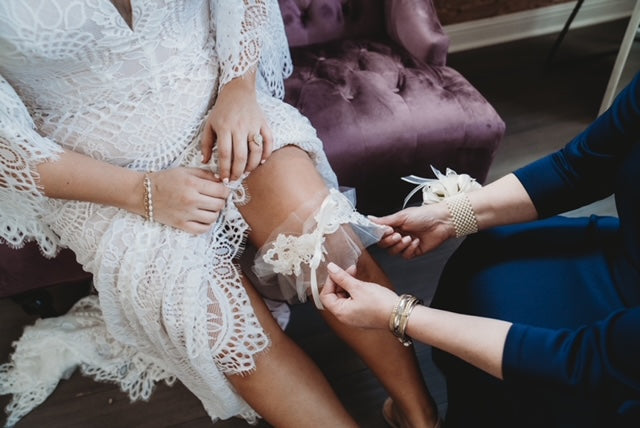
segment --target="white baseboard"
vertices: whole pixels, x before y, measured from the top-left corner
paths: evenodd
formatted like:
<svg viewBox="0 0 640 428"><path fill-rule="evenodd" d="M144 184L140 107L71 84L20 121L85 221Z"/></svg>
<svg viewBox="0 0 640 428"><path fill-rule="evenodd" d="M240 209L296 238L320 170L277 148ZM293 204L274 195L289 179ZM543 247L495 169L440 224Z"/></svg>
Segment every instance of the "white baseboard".
<svg viewBox="0 0 640 428"><path fill-rule="evenodd" d="M445 31L451 39L450 52L460 51L542 35L560 32L574 7L576 2L568 2L541 8L494 17L444 26ZM630 16L636 0L590 0L583 3L571 25L571 29L602 23Z"/></svg>

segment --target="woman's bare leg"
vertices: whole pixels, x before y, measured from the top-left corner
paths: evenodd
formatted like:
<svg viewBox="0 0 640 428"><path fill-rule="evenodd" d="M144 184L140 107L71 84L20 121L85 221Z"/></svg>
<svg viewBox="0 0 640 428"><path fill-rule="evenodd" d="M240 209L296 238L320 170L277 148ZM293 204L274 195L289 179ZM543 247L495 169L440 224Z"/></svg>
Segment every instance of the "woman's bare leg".
<svg viewBox="0 0 640 428"><path fill-rule="evenodd" d="M301 206L313 196L327 192L326 187L307 154L296 147L286 147L275 152L266 163L254 171L246 180L251 200L247 205L240 207L241 212L251 227L250 238L253 244L259 247L263 245L274 230L285 221L292 212L299 211ZM323 311L322 315L339 336L355 350L378 377L390 394L399 413L404 415L410 426L419 427L428 427L435 424L437 416L436 406L424 382L413 349L402 346L390 333L384 331L357 329L346 326L339 322L327 311ZM391 287L390 281L372 257L365 250L358 263L358 277L364 280L378 283ZM309 217L313 214L314 208L310 207Z"/></svg>
<svg viewBox="0 0 640 428"><path fill-rule="evenodd" d="M248 375L233 375L227 377L241 396L270 424L277 427L318 427L322 426L341 427L355 427L356 424L341 404L324 376L315 364L279 327L261 298L245 277L243 281L255 312L263 328L271 340L270 348L256 356L256 371Z"/></svg>

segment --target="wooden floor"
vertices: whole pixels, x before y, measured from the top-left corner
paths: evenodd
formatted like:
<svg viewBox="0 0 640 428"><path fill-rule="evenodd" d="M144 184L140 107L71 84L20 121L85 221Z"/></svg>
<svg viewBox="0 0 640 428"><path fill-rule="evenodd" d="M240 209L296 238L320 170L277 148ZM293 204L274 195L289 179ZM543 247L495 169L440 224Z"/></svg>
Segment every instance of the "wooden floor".
<svg viewBox="0 0 640 428"><path fill-rule="evenodd" d="M507 124L507 133L490 172L490 181L562 145L594 119L597 113L626 23L619 21L570 32L550 68L544 65L555 36L547 36L450 55L449 63L469 79L495 107ZM170 428L200 428L213 426L197 399L181 385L169 387L160 384L149 402L130 404L126 396L111 385L98 383L77 374L62 382L47 401L17 424L16 428L46 427L51 428ZM385 427L379 411L386 393L364 365L326 328L310 305L294 307L288 333L307 351L323 370L347 408L363 427ZM391 257L376 248L371 250L400 290L418 295L430 302L442 265L458 243L453 242L434 253L410 262ZM18 338L24 325L32 322L34 318L24 314L11 300L0 300L0 361L7 361L13 340ZM417 344L416 349L424 374L442 411L446 411L446 391L444 381L430 360L430 348ZM588 209L600 214L615 214L615 209L609 199ZM215 428L247 427L242 420L233 419L216 423ZM4 407L10 399L0 396L0 406ZM269 426L262 421L260 427Z"/></svg>

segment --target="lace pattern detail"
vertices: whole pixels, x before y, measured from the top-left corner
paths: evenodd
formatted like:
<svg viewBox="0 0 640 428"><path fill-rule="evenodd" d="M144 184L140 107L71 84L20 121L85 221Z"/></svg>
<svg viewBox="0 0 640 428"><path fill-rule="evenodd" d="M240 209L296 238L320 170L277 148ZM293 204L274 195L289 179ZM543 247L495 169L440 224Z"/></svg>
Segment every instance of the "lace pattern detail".
<svg viewBox="0 0 640 428"><path fill-rule="evenodd" d="M233 79L245 75L248 71L259 67L259 77L258 81L261 86L276 97L282 99L284 95L283 78L288 76L292 71L292 64L278 4L276 1L260 0L237 0L233 1L212 1L212 21L217 42L216 48L220 62L220 86L224 85Z"/></svg>
<svg viewBox="0 0 640 428"><path fill-rule="evenodd" d="M57 318L40 319L32 326L26 328L21 339L13 344L15 349L10 362L0 365L0 395L13 394L12 400L6 408L8 416L5 426L12 426L36 405L44 401L56 387L60 379L68 378L78 366L83 373L97 380L117 383L133 400L141 399L145 400L149 399L155 384L161 380L171 385L175 379L162 362L114 340L108 333L102 317L96 296L90 296L77 302L67 315Z"/></svg>
<svg viewBox="0 0 640 428"><path fill-rule="evenodd" d="M273 271L278 274L291 275L300 275L302 271L302 264L306 264L316 268L323 259L327 251L324 247L325 236L334 233L343 224L352 222L356 224L368 224L369 222L356 212L350 202L335 189L331 189L330 193L323 201L318 211L314 216L316 227L310 232L298 236L279 234L273 243L271 248L267 250L263 257L264 261L273 266Z"/></svg>
<svg viewBox="0 0 640 428"><path fill-rule="evenodd" d="M293 235L282 232L264 246L259 253L254 270L259 277L265 278L274 274L287 278L295 287L299 299L304 301L308 292L311 292L315 305L320 309L324 308L319 299L319 288L318 269L322 263L329 263L326 259L328 252L327 245L331 246L332 257L339 259L341 265L346 267L355 262L361 253L361 249L378 241L384 233L384 227L374 224L356 211L351 201L336 189L332 189L322 202L317 212L313 217L313 226L306 225L307 232L299 235ZM353 233L345 231L332 239L330 245L326 238L333 235L347 224ZM295 225L288 223L285 228L294 228Z"/></svg>
<svg viewBox="0 0 640 428"><path fill-rule="evenodd" d="M0 80L0 199L1 237L17 246L27 239L36 239L45 253L52 256L59 247L71 248L86 271L92 272L99 295L99 311L91 316L97 332L68 339L71 354L78 348L104 347L115 359L153 361L157 364L132 372L125 384L146 385L176 376L200 399L212 420L240 416L254 422L258 415L235 391L224 376L228 373L249 373L255 369L255 355L267 349L270 342L254 314L241 282L236 260L243 249L248 226L236 208L245 198L239 186L213 229L207 234L195 236L160 224L148 224L143 218L116 208L86 202L46 199L37 187L36 164L56 157L64 148L137 171L159 170L180 165L216 169L216 164L201 165L199 132L221 84L257 66L260 71L258 98L274 135L274 149L295 144L308 152L329 186L338 185L313 127L295 109L276 98L283 96L283 76L290 71L290 60L277 0L133 0L133 31L108 0L7 0L0 3L0 73L6 80ZM72 329L63 333L82 335L83 311L75 311L51 324L38 323L20 339L16 349L41 349L41 338L67 325ZM15 400L8 411L13 422L37 405L54 388L35 386L29 391L8 390ZM11 362L0 370L0 384L5 385L25 374L22 366ZM82 369L112 381L110 365L98 360ZM152 388L124 387L132 399L147 397ZM47 373L48 386L68 371L65 367Z"/></svg>
<svg viewBox="0 0 640 428"><path fill-rule="evenodd" d="M54 160L62 151L57 144L38 135L34 130L35 126L26 108L13 89L5 79L0 76L0 198L2 205L0 220L0 242L3 240L13 247L19 248L29 239L36 239L43 253L50 257L56 255L58 239L51 230L42 223L41 218L46 212L46 200L38 185L37 164L49 160Z"/></svg>

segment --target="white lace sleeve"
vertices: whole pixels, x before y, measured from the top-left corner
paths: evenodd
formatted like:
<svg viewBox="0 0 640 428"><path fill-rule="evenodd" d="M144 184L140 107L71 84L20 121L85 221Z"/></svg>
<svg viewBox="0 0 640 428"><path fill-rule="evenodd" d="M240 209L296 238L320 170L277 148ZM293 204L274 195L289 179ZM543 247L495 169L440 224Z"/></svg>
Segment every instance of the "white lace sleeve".
<svg viewBox="0 0 640 428"><path fill-rule="evenodd" d="M220 88L236 77L242 76L252 69L258 68L258 88L282 99L284 95L283 80L291 74L292 66L288 44L277 0L211 0L211 20L216 37L216 48L220 65Z"/></svg>
<svg viewBox="0 0 640 428"><path fill-rule="evenodd" d="M62 151L60 146L39 134L26 107L10 84L0 74L0 238L0 242L6 241L12 247L21 247L26 241L35 239L46 256L54 256L57 250L58 237L40 220L45 212L45 197L38 185L36 165L47 160L55 159Z"/></svg>

